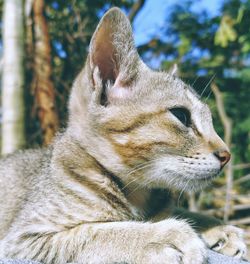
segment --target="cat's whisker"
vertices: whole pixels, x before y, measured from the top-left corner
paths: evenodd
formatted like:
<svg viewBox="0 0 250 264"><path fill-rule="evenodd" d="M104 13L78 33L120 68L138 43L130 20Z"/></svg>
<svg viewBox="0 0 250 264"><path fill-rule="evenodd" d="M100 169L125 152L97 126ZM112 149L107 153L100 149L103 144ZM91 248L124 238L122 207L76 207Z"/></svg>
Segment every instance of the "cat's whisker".
<svg viewBox="0 0 250 264"><path fill-rule="evenodd" d="M154 181L156 180L153 178L148 178L146 182L141 184L141 185L136 186L133 190L130 190L132 191L128 193L128 195L132 195L134 193L139 189L143 189L148 186Z"/></svg>
<svg viewBox="0 0 250 264"><path fill-rule="evenodd" d="M126 178L132 174L137 172L146 168L148 168L155 165L155 162L160 160L160 158L155 158L150 161L140 164L136 166L125 176ZM137 178L133 179L130 181L124 186L123 186L122 190L126 189L130 185L135 182L139 180L138 176ZM172 163L165 162L163 163L164 167L166 167L170 164Z"/></svg>
<svg viewBox="0 0 250 264"><path fill-rule="evenodd" d="M127 187L139 179L136 178L134 179L126 184L126 185L121 188L122 191L126 189Z"/></svg>
<svg viewBox="0 0 250 264"><path fill-rule="evenodd" d="M216 75L216 72L210 79L205 87L202 92L200 96L201 97L202 97L206 90L214 79Z"/></svg>
<svg viewBox="0 0 250 264"><path fill-rule="evenodd" d="M140 182L140 177L138 177L134 179L127 183L121 190L125 190L126 189L133 183L139 180Z"/></svg>
<svg viewBox="0 0 250 264"><path fill-rule="evenodd" d="M182 194L187 190L185 189L189 186L189 182L192 180L190 178L186 183L184 187L183 187L181 192L180 192L177 202L178 207L179 205Z"/></svg>
<svg viewBox="0 0 250 264"><path fill-rule="evenodd" d="M145 165L140 167L133 170L129 172L126 176L127 177L132 174L136 172L144 169L154 165L154 162L149 162ZM123 186L122 190L123 190L133 183L139 180L137 179L139 178L136 178L134 179L129 182L124 186Z"/></svg>
<svg viewBox="0 0 250 264"><path fill-rule="evenodd" d="M129 196L131 195L139 189L143 189L144 185L145 184L140 184L142 185L137 185L133 190L128 193L128 197Z"/></svg>
<svg viewBox="0 0 250 264"><path fill-rule="evenodd" d="M139 168L140 168L140 167L152 162L153 160L153 159L149 161L147 161L145 162L137 165L132 168L132 170Z"/></svg>
<svg viewBox="0 0 250 264"><path fill-rule="evenodd" d="M210 106L210 110L212 110L216 108L218 106L214 105L212 106Z"/></svg>
<svg viewBox="0 0 250 264"><path fill-rule="evenodd" d="M196 82L199 78L201 76L197 76L191 86L193 87Z"/></svg>
<svg viewBox="0 0 250 264"><path fill-rule="evenodd" d="M206 103L207 101L211 95L212 94L212 90L211 90L205 100Z"/></svg>
<svg viewBox="0 0 250 264"><path fill-rule="evenodd" d="M142 164L139 168L139 166L136 168L135 168L129 172L129 173L125 175L127 177L132 174L138 171L148 167L148 166L152 166L154 163L154 161L151 161L149 162L145 164L146 163Z"/></svg>

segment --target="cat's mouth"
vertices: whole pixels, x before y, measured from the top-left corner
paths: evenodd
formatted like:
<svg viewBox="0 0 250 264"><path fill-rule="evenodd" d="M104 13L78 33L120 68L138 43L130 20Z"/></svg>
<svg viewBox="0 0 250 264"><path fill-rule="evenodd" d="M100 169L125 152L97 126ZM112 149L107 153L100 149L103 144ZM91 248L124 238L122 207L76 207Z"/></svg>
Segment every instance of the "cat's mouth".
<svg viewBox="0 0 250 264"><path fill-rule="evenodd" d="M206 171L205 173L199 172L199 174L195 173L193 176L191 175L184 177L189 179L190 179L190 178L195 181L195 180L200 181L208 181L212 180L217 177L218 177L221 171L220 169L212 169L214 170L210 170L212 171L208 173Z"/></svg>
<svg viewBox="0 0 250 264"><path fill-rule="evenodd" d="M215 170L213 173L196 175L192 177L188 177L186 174L182 179L184 183L180 183L178 187L179 190L184 190L197 191L202 189L211 184L212 181L219 175L221 170Z"/></svg>
<svg viewBox="0 0 250 264"><path fill-rule="evenodd" d="M170 179L168 174L168 181L167 179L168 184L172 185L176 187L180 190L184 190L197 191L204 188L209 185L210 185L213 180L219 175L221 170L219 169L211 169L211 170L208 174L207 170L206 172L202 171L196 171L192 173L186 174L179 174L175 179L171 178Z"/></svg>
<svg viewBox="0 0 250 264"><path fill-rule="evenodd" d="M200 181L206 181L215 179L219 174L219 172L213 175L208 175L204 177L197 177L196 179Z"/></svg>
<svg viewBox="0 0 250 264"><path fill-rule="evenodd" d="M202 157L197 159L186 158L184 161L183 157L177 156L173 156L163 157L155 162L154 166L147 167L146 178L150 180L145 184L152 186L157 187L162 187L164 186L174 188L178 190L198 190L210 184L212 180L220 174L221 170L219 162L211 155L207 156L204 155L205 158Z"/></svg>

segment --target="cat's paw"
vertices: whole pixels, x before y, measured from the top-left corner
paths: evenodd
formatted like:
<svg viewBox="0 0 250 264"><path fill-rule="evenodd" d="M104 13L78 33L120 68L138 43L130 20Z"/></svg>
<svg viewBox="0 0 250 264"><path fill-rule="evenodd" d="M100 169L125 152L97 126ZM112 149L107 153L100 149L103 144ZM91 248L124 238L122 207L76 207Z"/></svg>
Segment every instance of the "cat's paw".
<svg viewBox="0 0 250 264"><path fill-rule="evenodd" d="M236 258L244 258L246 254L247 250L247 248L243 238L244 233L242 229L229 225L224 225L222 226L218 226L210 229L202 233L202 237L209 248L222 254L235 257Z"/></svg>
<svg viewBox="0 0 250 264"><path fill-rule="evenodd" d="M153 242L148 244L146 250L147 259L145 263L157 263L161 264L165 263L178 264L199 264L203 263L206 258L206 248L204 243L198 236L195 232L186 222L173 219L170 219L153 224L156 228L156 229L152 237Z"/></svg>

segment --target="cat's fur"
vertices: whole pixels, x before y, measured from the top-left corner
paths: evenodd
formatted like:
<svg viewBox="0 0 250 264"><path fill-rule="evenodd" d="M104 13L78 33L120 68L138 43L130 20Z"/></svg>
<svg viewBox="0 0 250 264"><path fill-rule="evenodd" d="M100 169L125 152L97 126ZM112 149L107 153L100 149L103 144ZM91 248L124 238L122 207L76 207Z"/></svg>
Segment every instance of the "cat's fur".
<svg viewBox="0 0 250 264"><path fill-rule="evenodd" d="M50 148L33 151L27 151L4 158L0 162L0 257L20 258L37 260L50 264L60 264L68 262L95 264L103 263L122 262L138 264L145 263L171 263L198 264L203 262L206 256L206 245L220 252L240 257L246 253L240 229L228 226L214 227L203 232L203 240L181 216L187 218L192 215L175 211L172 205L169 191L174 190L191 190L200 188L221 171L221 163L215 151L223 151L229 157L227 147L213 129L211 114L208 108L191 88L173 75L165 72L156 72L149 69L140 59L134 46L131 28L128 20L118 8L112 8L102 19L91 41L89 55L85 66L74 83L69 104L69 121L66 131L58 136ZM192 124L187 127L169 110L177 107L184 107L190 110ZM197 225L204 223L205 229L217 222L205 221L195 214L193 218Z"/></svg>

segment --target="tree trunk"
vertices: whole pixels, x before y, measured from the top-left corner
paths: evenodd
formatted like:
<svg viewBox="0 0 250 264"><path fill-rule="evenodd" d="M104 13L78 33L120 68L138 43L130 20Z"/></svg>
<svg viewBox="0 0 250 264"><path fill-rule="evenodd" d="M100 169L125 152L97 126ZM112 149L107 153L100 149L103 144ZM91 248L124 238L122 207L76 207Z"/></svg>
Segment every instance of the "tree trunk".
<svg viewBox="0 0 250 264"><path fill-rule="evenodd" d="M232 120L227 116L222 95L218 87L215 83L211 83L211 88L215 96L217 108L218 108L218 112L224 128L224 138L225 142L230 149L231 144L232 134ZM224 211L224 220L226 223L229 219L229 218L231 211L231 197L233 185L233 155L227 165L225 172L226 178L226 199Z"/></svg>
<svg viewBox="0 0 250 264"><path fill-rule="evenodd" d="M188 203L189 211L192 212L198 212L199 210L195 195L195 193L187 193Z"/></svg>
<svg viewBox="0 0 250 264"><path fill-rule="evenodd" d="M140 11L143 7L145 3L145 0L138 0L134 2L133 6L132 6L128 15L128 17L131 23L133 23L134 20L136 16Z"/></svg>
<svg viewBox="0 0 250 264"><path fill-rule="evenodd" d="M24 35L23 0L4 0L3 23L3 64L2 87L2 137L1 150L2 154L10 153L24 146L25 142L25 134L24 101L24 69L23 65L24 51Z"/></svg>
<svg viewBox="0 0 250 264"><path fill-rule="evenodd" d="M54 136L58 128L58 116L56 111L55 102L55 92L53 84L51 80L52 71L51 64L51 51L48 28L45 16L44 15L44 0L36 0L33 5L34 21L35 48L34 70L35 72L33 82L33 87L35 95L35 101L39 119L43 134L43 143L46 145L50 143Z"/></svg>

